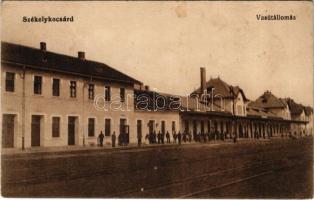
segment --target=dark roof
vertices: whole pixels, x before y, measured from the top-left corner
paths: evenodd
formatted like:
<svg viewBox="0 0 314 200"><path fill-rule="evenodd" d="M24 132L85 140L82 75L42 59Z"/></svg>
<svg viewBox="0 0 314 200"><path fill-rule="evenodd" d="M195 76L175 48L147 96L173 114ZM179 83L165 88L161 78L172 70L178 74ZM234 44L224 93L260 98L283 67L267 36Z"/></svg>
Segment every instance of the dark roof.
<svg viewBox="0 0 314 200"><path fill-rule="evenodd" d="M92 77L96 79L102 79L110 81L132 84L136 83L140 84L141 82L132 78L117 70L103 63L98 62L60 54L48 51L45 51L38 49L21 45L5 42L1 42L1 59L2 63L24 66L40 70L73 74L85 77Z"/></svg>
<svg viewBox="0 0 314 200"><path fill-rule="evenodd" d="M309 106L305 106L304 109L306 115L308 116L312 114L313 114L313 108Z"/></svg>
<svg viewBox="0 0 314 200"><path fill-rule="evenodd" d="M211 91L211 88L215 88L213 92L213 95L219 95L223 97L224 98L232 98L232 99L237 97L240 92L242 94L245 101L247 101L248 100L245 95L242 89L238 86L233 86L228 84L218 77L219 78L212 78L208 81L207 81L205 86L207 89L207 90ZM192 92L192 94L201 94L202 92L200 86L199 88Z"/></svg>
<svg viewBox="0 0 314 200"><path fill-rule="evenodd" d="M283 119L279 117L275 114L275 113L271 111L261 107L257 107L253 105L249 104L247 108L247 116L257 117L264 118L269 118L276 119L274 118Z"/></svg>
<svg viewBox="0 0 314 200"><path fill-rule="evenodd" d="M296 103L293 99L289 98L286 99L286 100L288 104L291 115L298 115L302 114L304 108L305 107L301 104Z"/></svg>
<svg viewBox="0 0 314 200"><path fill-rule="evenodd" d="M147 90L141 90L135 89L134 92L134 100L135 110L138 111L170 111L177 112L181 110L181 106L179 102L180 97L176 95L174 95Z"/></svg>
<svg viewBox="0 0 314 200"><path fill-rule="evenodd" d="M262 95L257 99L249 104L251 106L259 107L264 108L285 108L287 106L286 102L282 99L280 99L278 98L269 91L265 91L263 95Z"/></svg>

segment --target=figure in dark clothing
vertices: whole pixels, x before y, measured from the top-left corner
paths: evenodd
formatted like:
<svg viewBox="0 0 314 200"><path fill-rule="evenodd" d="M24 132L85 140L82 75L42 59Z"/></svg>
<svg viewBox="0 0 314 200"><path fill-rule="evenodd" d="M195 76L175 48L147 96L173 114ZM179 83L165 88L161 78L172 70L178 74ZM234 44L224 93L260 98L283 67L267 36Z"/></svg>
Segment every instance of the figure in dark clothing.
<svg viewBox="0 0 314 200"><path fill-rule="evenodd" d="M154 137L152 132L150 132L149 135L149 143L152 144L153 142L153 137Z"/></svg>
<svg viewBox="0 0 314 200"><path fill-rule="evenodd" d="M182 135L179 130L178 135L178 142L180 146L181 144Z"/></svg>
<svg viewBox="0 0 314 200"><path fill-rule="evenodd" d="M138 147L142 146L141 145L142 137L142 133L139 132L137 135L138 143Z"/></svg>
<svg viewBox="0 0 314 200"><path fill-rule="evenodd" d="M155 131L153 133L153 143L155 144L157 141L157 135Z"/></svg>
<svg viewBox="0 0 314 200"><path fill-rule="evenodd" d="M170 135L168 131L166 133L166 139L167 143L170 143Z"/></svg>
<svg viewBox="0 0 314 200"><path fill-rule="evenodd" d="M116 137L115 131L114 131L111 138L112 140L112 147L115 147Z"/></svg>
<svg viewBox="0 0 314 200"><path fill-rule="evenodd" d="M186 137L186 133L184 131L182 134L182 138L183 142L186 142L187 138Z"/></svg>
<svg viewBox="0 0 314 200"><path fill-rule="evenodd" d="M192 135L190 131L188 134L188 139L190 144L192 140Z"/></svg>
<svg viewBox="0 0 314 200"><path fill-rule="evenodd" d="M236 133L233 137L233 142L236 143L237 141Z"/></svg>
<svg viewBox="0 0 314 200"><path fill-rule="evenodd" d="M101 131L98 137L99 141L99 145L102 146L103 146L104 135L102 131Z"/></svg>
<svg viewBox="0 0 314 200"><path fill-rule="evenodd" d="M122 144L122 137L121 133L119 133L118 138L118 145L121 146Z"/></svg>
<svg viewBox="0 0 314 200"><path fill-rule="evenodd" d="M148 140L149 140L149 134L147 133L145 137L145 141ZM150 142L149 141L149 143L150 143Z"/></svg>
<svg viewBox="0 0 314 200"><path fill-rule="evenodd" d="M161 132L159 131L157 135L158 143L159 145L161 142Z"/></svg>
<svg viewBox="0 0 314 200"><path fill-rule="evenodd" d="M175 131L173 134L174 143L176 143L177 137L177 135Z"/></svg>
<svg viewBox="0 0 314 200"><path fill-rule="evenodd" d="M203 135L204 139L203 137L204 141L205 144L207 141L207 134L205 132Z"/></svg>

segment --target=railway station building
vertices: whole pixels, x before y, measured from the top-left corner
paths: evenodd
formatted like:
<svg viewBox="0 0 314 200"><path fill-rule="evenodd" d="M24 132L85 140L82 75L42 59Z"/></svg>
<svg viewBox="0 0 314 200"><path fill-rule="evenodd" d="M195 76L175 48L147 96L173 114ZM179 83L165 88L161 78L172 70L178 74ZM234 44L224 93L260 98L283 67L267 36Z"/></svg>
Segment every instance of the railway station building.
<svg viewBox="0 0 314 200"><path fill-rule="evenodd" d="M2 74L1 82L2 136L2 148L13 148L47 146L86 145L91 146L98 144L97 136L102 131L105 136L105 143L110 144L110 138L112 134L127 134L127 143L136 143L138 134L144 139L145 135L153 131L165 133L182 132L191 133L194 137L199 133L211 134L215 140L221 140L233 138L264 138L291 134L300 135L312 134L313 128L313 109L296 103L290 99L279 99L268 90L255 101L249 100L242 89L238 86L229 85L219 77L207 81L205 68L201 68L200 87L186 96L167 94L151 90L141 82L121 72L106 64L86 59L85 53L80 51L76 57L55 53L48 50L45 42L40 42L39 49L6 42L2 42L1 70Z"/></svg>

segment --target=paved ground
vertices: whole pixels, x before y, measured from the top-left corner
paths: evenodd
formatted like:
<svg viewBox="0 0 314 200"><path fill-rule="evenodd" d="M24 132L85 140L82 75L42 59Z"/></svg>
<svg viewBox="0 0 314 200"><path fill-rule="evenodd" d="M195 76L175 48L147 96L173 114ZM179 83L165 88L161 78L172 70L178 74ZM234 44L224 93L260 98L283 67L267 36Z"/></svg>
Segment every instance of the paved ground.
<svg viewBox="0 0 314 200"><path fill-rule="evenodd" d="M279 198L311 198L313 194L312 172L313 168L312 158L313 154L313 142L311 137L295 139L277 139L257 141L240 142L236 144L229 143L211 144L199 144L176 146L171 145L166 146L122 149L117 150L99 149L84 151L70 151L55 153L44 153L10 154L2 155L2 195L9 197L131 197L162 198L173 197L182 198L186 197L227 198L237 197L246 198Z"/></svg>

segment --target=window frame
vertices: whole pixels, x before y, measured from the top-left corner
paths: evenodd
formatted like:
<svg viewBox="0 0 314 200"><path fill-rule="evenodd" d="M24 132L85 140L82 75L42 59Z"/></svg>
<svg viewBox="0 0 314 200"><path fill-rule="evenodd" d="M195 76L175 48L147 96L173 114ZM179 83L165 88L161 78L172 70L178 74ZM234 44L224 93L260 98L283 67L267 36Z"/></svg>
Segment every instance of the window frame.
<svg viewBox="0 0 314 200"><path fill-rule="evenodd" d="M120 93L120 102L123 102L121 103L125 102L125 96L126 92L125 88L120 88L119 95Z"/></svg>
<svg viewBox="0 0 314 200"><path fill-rule="evenodd" d="M89 83L88 86L88 99L90 100L94 100L95 96L95 84L91 83Z"/></svg>
<svg viewBox="0 0 314 200"><path fill-rule="evenodd" d="M59 138L60 136L60 129L61 117L57 116L52 116L51 121L52 119L52 138ZM54 119L58 119L58 120L57 124L56 125L54 120ZM56 129L55 128L57 128L57 134L55 131ZM59 126L56 127L54 126L57 125Z"/></svg>
<svg viewBox="0 0 314 200"><path fill-rule="evenodd" d="M58 78L52 78L52 96L57 97L61 96L60 95L60 86L61 80ZM56 85L55 86L55 82L56 80L58 84ZM57 90L57 94L55 93ZM57 88L54 87L57 86Z"/></svg>
<svg viewBox="0 0 314 200"><path fill-rule="evenodd" d="M42 91L43 77L38 75L34 75L33 86L33 91L35 95L42 95Z"/></svg>
<svg viewBox="0 0 314 200"><path fill-rule="evenodd" d="M105 88L104 91L105 101L107 102L111 101L111 87L107 85L103 88Z"/></svg>
<svg viewBox="0 0 314 200"><path fill-rule="evenodd" d="M95 118L91 118L93 117L89 118L88 119L88 137L95 137L95 126L96 122ZM89 122L94 122L92 123Z"/></svg>
<svg viewBox="0 0 314 200"><path fill-rule="evenodd" d="M5 91L8 92L15 92L15 73L13 72L6 72L5 77ZM12 75L13 76L12 79L8 79L8 75ZM12 87L11 89L8 88ZM8 84L8 83L10 83L12 84ZM9 87L8 85L9 85L11 86Z"/></svg>
<svg viewBox="0 0 314 200"><path fill-rule="evenodd" d="M105 129L104 130L105 134L103 135L107 136L111 136L111 123L112 119L110 118L105 118ZM108 127L109 125L109 131L108 129L107 125ZM109 124L106 123L109 122Z"/></svg>
<svg viewBox="0 0 314 200"><path fill-rule="evenodd" d="M77 96L77 81L71 80L70 83L70 98L76 98Z"/></svg>

